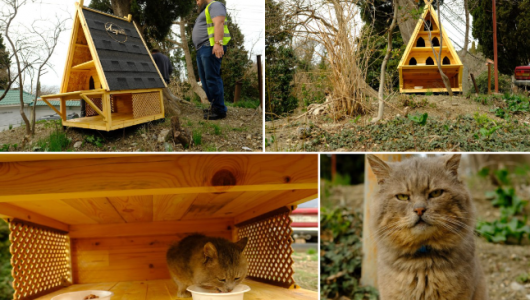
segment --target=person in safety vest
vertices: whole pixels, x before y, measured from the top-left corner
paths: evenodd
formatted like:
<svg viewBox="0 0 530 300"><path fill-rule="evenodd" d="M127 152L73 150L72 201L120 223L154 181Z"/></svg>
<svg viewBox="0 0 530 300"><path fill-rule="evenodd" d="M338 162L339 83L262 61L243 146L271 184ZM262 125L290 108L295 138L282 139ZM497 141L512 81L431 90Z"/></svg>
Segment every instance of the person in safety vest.
<svg viewBox="0 0 530 300"><path fill-rule="evenodd" d="M220 2L209 0L196 0L197 5L200 13L195 23L192 33L192 39L197 52L197 63L199 75L204 90L211 105L204 113L204 119L209 120L214 120L226 118L227 108L224 102L224 93L223 82L221 78L221 66L222 58L226 51L226 46L230 39L230 34L227 27L226 18L227 13L224 5Z"/></svg>

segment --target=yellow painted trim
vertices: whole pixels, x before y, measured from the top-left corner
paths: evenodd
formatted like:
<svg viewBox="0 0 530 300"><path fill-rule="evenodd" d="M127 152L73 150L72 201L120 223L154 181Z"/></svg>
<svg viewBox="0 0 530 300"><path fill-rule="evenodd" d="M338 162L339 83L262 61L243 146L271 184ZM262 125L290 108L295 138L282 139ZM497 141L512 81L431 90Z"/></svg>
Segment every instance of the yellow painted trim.
<svg viewBox="0 0 530 300"><path fill-rule="evenodd" d="M80 23L77 8L75 14L74 18L74 22L71 36L70 41L68 53L66 61L65 68L63 75L61 89L60 87L60 92L63 93L67 91L70 75L70 70L73 59L73 57L75 50L74 46L76 43L77 37L77 33L79 26ZM78 3L76 3L77 7Z"/></svg>
<svg viewBox="0 0 530 300"><path fill-rule="evenodd" d="M42 101L43 101L51 108L59 115L61 115L61 112L58 110L45 99L42 99Z"/></svg>
<svg viewBox="0 0 530 300"><path fill-rule="evenodd" d="M445 88L431 88L429 89L400 89L400 92L403 93L416 93L435 92L447 92L447 89ZM451 88L452 92L462 92L462 88Z"/></svg>
<svg viewBox="0 0 530 300"><path fill-rule="evenodd" d="M160 98L160 104L161 110L161 114L165 116L164 103L163 93L161 89L159 92Z"/></svg>
<svg viewBox="0 0 530 300"><path fill-rule="evenodd" d="M429 69L433 69L438 70L437 65L435 64L433 65L405 65L400 67L400 69L424 69L428 70ZM463 65L461 65L461 64L459 65L442 65L441 68L444 69L455 69Z"/></svg>
<svg viewBox="0 0 530 300"><path fill-rule="evenodd" d="M72 67L73 70L89 70L94 68L95 66L95 64L93 60L91 60L77 65Z"/></svg>
<svg viewBox="0 0 530 300"><path fill-rule="evenodd" d="M220 187L214 186L197 186L195 187L179 187L157 188L134 189L122 190L88 190L72 192L66 192L62 193L59 191L52 193L37 193L29 195L25 194L7 195L0 195L0 202L32 201L39 200L37 201L60 199L78 199L104 197L138 196L159 195L182 194L192 194L215 193L220 192ZM317 189L317 184L313 182L308 183L268 184L225 186L222 187L222 192L244 192L267 191L311 190L312 189ZM315 195L310 197L318 198L318 192L315 190Z"/></svg>
<svg viewBox="0 0 530 300"><path fill-rule="evenodd" d="M80 94L80 97L88 104L100 115L104 118L105 121L107 121L107 117L92 101L87 97L83 94ZM105 109L105 104L103 104L103 109ZM103 102L103 99L102 100Z"/></svg>
<svg viewBox="0 0 530 300"><path fill-rule="evenodd" d="M108 91L109 87L98 55L97 51L94 44L93 38L92 38L82 11L82 9L88 9L86 8L78 7L78 11L81 24L92 56L93 60L95 63L96 70L98 71L98 76L102 85L103 89Z"/></svg>
<svg viewBox="0 0 530 300"><path fill-rule="evenodd" d="M165 87L167 88L167 85L156 64L151 54L147 45L144 40L142 35L137 26L135 22L133 20L132 24L133 23L144 45L148 54L150 57Z"/></svg>

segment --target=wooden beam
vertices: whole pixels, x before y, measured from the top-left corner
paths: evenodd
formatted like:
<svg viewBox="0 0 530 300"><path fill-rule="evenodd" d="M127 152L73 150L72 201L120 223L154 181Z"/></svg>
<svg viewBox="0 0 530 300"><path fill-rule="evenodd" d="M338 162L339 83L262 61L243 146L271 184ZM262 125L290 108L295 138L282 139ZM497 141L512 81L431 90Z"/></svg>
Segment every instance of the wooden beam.
<svg viewBox="0 0 530 300"><path fill-rule="evenodd" d="M57 229L63 231L67 232L70 230L68 225L50 218L41 215L35 212L29 211L25 209L18 207L8 203L0 203L0 214L1 218L8 218L12 219L16 218L22 220L49 227Z"/></svg>
<svg viewBox="0 0 530 300"><path fill-rule="evenodd" d="M71 34L69 46L68 53L66 60L65 67L62 79L61 84L60 92L63 93L67 91L70 73L75 47L77 35L77 32L79 28L79 24L78 10L76 10L73 21L73 26ZM76 2L76 7L80 6Z"/></svg>
<svg viewBox="0 0 530 300"><path fill-rule="evenodd" d="M119 157L69 160L67 164L59 155L55 161L9 162L0 164L0 202L36 200L131 196L200 193L220 193L229 192L318 189L318 156L311 154L264 154L254 155L250 154L224 155L209 154L199 155L142 155L138 156L124 155Z"/></svg>
<svg viewBox="0 0 530 300"><path fill-rule="evenodd" d="M59 115L61 115L61 112L58 110L45 99L41 98L42 100L43 101Z"/></svg>
<svg viewBox="0 0 530 300"><path fill-rule="evenodd" d="M135 223L102 224L80 225L71 225L69 234L71 238L75 239L80 238L102 238L117 237L142 236L175 235L175 234L199 232L203 233L224 231L231 232L234 224L233 218L219 218L215 219L191 220L170 221Z"/></svg>
<svg viewBox="0 0 530 300"><path fill-rule="evenodd" d="M90 60L90 61L85 62L72 67L73 70L89 70L95 68L95 65L94 60Z"/></svg>
<svg viewBox="0 0 530 300"><path fill-rule="evenodd" d="M86 96L84 94L80 94L80 97L95 110L98 114L102 116L105 121L107 121L107 116L93 103L91 99L90 99Z"/></svg>

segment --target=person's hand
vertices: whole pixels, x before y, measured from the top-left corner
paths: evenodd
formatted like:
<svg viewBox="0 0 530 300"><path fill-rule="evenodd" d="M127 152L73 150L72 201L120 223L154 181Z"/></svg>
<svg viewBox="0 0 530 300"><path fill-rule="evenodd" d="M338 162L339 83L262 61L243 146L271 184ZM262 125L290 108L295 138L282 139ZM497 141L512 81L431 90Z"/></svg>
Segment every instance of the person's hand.
<svg viewBox="0 0 530 300"><path fill-rule="evenodd" d="M216 57L220 59L221 58L223 57L224 53L224 51L223 46L219 45L220 44L216 44L213 46L212 53L213 55L214 53Z"/></svg>

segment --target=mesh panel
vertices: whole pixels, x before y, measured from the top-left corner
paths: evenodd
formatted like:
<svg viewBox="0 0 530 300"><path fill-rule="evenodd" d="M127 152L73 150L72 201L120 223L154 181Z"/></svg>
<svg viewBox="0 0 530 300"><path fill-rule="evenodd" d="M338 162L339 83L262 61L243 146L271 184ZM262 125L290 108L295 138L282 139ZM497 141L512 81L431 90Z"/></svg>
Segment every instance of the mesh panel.
<svg viewBox="0 0 530 300"><path fill-rule="evenodd" d="M10 251L12 255L11 262L13 267L12 271L14 292L13 299L18 300L32 299L36 297L53 291L61 288L69 283L70 273L70 265L68 236L64 233L19 220L12 220L9 225L11 231L10 236Z"/></svg>
<svg viewBox="0 0 530 300"><path fill-rule="evenodd" d="M133 116L135 119L147 116L155 115L161 113L160 98L160 92L151 92L149 93L141 93L132 95L133 109Z"/></svg>
<svg viewBox="0 0 530 300"><path fill-rule="evenodd" d="M254 219L238 225L238 232L239 238L248 237L249 241L245 249L246 256L249 263L248 277L254 280L264 282L270 284L288 288L294 284L293 276L294 272L292 268L294 262L291 256L293 252L291 246L293 242L292 237L292 230L290 226L292 222L289 216L290 211L285 208L280 210L270 213L260 219Z"/></svg>
<svg viewBox="0 0 530 300"><path fill-rule="evenodd" d="M96 97L86 96L102 111L103 111L102 98L100 97ZM89 104L85 103L86 118L87 117L95 116L99 115ZM110 98L111 108L111 112L113 113L115 112L114 105L114 100L112 96L112 94Z"/></svg>

